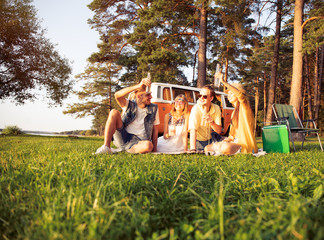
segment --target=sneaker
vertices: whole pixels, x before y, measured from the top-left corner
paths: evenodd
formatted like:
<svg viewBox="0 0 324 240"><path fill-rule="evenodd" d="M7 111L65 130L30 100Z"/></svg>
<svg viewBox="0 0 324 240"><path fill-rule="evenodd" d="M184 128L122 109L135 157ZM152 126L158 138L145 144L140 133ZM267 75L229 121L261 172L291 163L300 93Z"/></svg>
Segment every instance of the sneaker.
<svg viewBox="0 0 324 240"><path fill-rule="evenodd" d="M123 149L121 148L111 148L112 153L118 153L123 151Z"/></svg>
<svg viewBox="0 0 324 240"><path fill-rule="evenodd" d="M103 144L100 148L99 147L95 153L96 154L107 154L105 153L110 154L114 152L108 147L109 146L104 145Z"/></svg>

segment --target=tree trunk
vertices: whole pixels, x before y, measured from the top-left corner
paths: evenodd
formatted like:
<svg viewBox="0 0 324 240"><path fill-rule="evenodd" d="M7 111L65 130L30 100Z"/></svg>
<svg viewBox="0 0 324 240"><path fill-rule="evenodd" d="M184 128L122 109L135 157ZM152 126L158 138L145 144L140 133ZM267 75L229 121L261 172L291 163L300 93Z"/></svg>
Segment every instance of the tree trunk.
<svg viewBox="0 0 324 240"><path fill-rule="evenodd" d="M305 112L306 100L307 90L306 81L305 81L301 84L305 85L301 88L303 89L302 99L301 110L299 114L299 115L301 119L305 119Z"/></svg>
<svg viewBox="0 0 324 240"><path fill-rule="evenodd" d="M271 69L271 76L268 94L268 105L267 109L266 122L271 122L272 120L272 106L275 100L275 91L276 85L277 73L279 58L280 37L281 23L282 2L282 0L277 0L277 5L276 26L275 40L274 47L274 52Z"/></svg>
<svg viewBox="0 0 324 240"><path fill-rule="evenodd" d="M323 77L323 73L324 57L324 45L323 45L320 47L321 51L321 57L319 60L319 51L317 51L316 65L317 69L319 70L315 71L316 77L315 76L316 85L315 90L316 96L314 100L315 110L315 118L317 121L317 125L319 125L319 112L321 100L321 85ZM319 69L317 66L320 66Z"/></svg>
<svg viewBox="0 0 324 240"><path fill-rule="evenodd" d="M255 133L254 133L256 137L257 129L257 124L258 114L259 98L259 77L256 77L255 84L256 84L255 91Z"/></svg>
<svg viewBox="0 0 324 240"><path fill-rule="evenodd" d="M224 81L227 82L228 82L228 70L229 62L228 57L226 57L225 66L225 72ZM228 56L229 48L227 45L226 56Z"/></svg>
<svg viewBox="0 0 324 240"><path fill-rule="evenodd" d="M264 70L264 86L263 93L264 97L263 106L264 107L263 111L264 115L263 113L264 117L264 122L266 122L266 118L267 106L267 97L266 93L267 87L266 88L267 83L266 85L267 80L266 82L267 76L266 78L266 73Z"/></svg>
<svg viewBox="0 0 324 240"><path fill-rule="evenodd" d="M197 57L198 51L196 51L194 58L193 72L192 81L193 83L195 79L195 71L196 67Z"/></svg>
<svg viewBox="0 0 324 240"><path fill-rule="evenodd" d="M198 76L197 87L202 87L205 85L206 81L206 56L207 36L207 10L204 3L203 3L201 8L200 27L199 45L198 56Z"/></svg>
<svg viewBox="0 0 324 240"><path fill-rule="evenodd" d="M224 77L224 81L227 82L228 82L228 68L229 62L227 57L226 56L225 63ZM226 88L223 84L223 92L225 92ZM228 52L228 48L227 46L227 50Z"/></svg>
<svg viewBox="0 0 324 240"><path fill-rule="evenodd" d="M293 61L293 70L291 86L290 97L290 105L294 106L299 114L301 109L302 97L302 83L303 61L302 46L303 42L302 35L303 34L302 29L302 22L303 12L304 0L295 0L294 23L294 38Z"/></svg>
<svg viewBox="0 0 324 240"><path fill-rule="evenodd" d="M307 97L308 103L308 119L313 119L312 103L312 99L311 97L312 95L310 85L309 65L308 62L308 56L306 53L305 58L305 73L306 73L305 77L306 83L307 93L308 99ZM314 124L310 123L310 127L313 127L313 125Z"/></svg>
<svg viewBox="0 0 324 240"><path fill-rule="evenodd" d="M317 107L318 91L318 82L319 84L318 80L319 78L318 73L319 55L319 47L316 48L315 57L314 75L314 99L313 103L314 107L314 117L317 121L318 116Z"/></svg>

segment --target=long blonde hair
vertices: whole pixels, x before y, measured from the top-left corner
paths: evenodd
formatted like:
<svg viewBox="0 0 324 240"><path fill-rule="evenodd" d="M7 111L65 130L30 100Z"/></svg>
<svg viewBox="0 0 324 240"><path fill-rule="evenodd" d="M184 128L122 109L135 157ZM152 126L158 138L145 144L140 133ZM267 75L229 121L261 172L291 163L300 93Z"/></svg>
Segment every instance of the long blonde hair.
<svg viewBox="0 0 324 240"><path fill-rule="evenodd" d="M235 128L233 129L237 129L238 128L239 114L240 103L237 98L237 102L234 110L233 113L231 121L232 125ZM245 89L244 89L242 84L240 83L232 83L231 85L236 88L236 89L240 91L239 92L244 94L245 96L246 92ZM235 96L236 98L239 96Z"/></svg>
<svg viewBox="0 0 324 240"><path fill-rule="evenodd" d="M179 96L180 97L184 99L184 108L182 114L186 115L188 112L188 101L184 94L180 94L176 96L175 100L176 100ZM176 112L175 105L175 101L174 102L172 103L172 107L170 112L173 117Z"/></svg>

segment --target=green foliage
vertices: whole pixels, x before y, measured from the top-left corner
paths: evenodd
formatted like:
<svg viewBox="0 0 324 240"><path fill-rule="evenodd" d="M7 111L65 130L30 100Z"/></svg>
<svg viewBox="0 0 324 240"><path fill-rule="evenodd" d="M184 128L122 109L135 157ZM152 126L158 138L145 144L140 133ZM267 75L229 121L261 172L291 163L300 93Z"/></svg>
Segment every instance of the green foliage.
<svg viewBox="0 0 324 240"><path fill-rule="evenodd" d="M146 75L148 71L152 71L152 77L153 81L180 83L187 82L180 68L188 66L188 59L186 56L190 45L187 40L185 43L181 38L172 37L180 26L174 29L174 17L170 9L170 5L174 6L178 5L171 1L144 1L135 3L132 1L114 1L108 2L97 0L89 4L89 8L95 12L95 16L90 21L91 26L99 32L102 42L98 45L99 51L93 54L89 59L91 63L101 62L107 62L121 66L124 70L120 80L126 85L130 85L135 82L137 82ZM179 5L184 5L184 2Z"/></svg>
<svg viewBox="0 0 324 240"><path fill-rule="evenodd" d="M310 54L316 52L317 48L318 48L324 44L324 13L323 2L318 0L314 0L309 2L307 6L310 10L307 13L307 18L309 18L305 20L312 19L314 19L306 23L304 29L305 33L303 35L304 42L303 43L303 51L307 52L306 51Z"/></svg>
<svg viewBox="0 0 324 240"><path fill-rule="evenodd" d="M0 99L5 99L12 98L18 103L23 104L26 100L36 98L34 89L38 88L42 88L46 89L46 95L54 104L61 104L63 99L67 97L72 87L73 82L69 78L72 71L70 64L67 59L62 58L54 48L54 45L49 42L44 36L44 30L41 29L40 24L36 16L36 10L31 4L31 0L2 0L0 3L0 61Z"/></svg>
<svg viewBox="0 0 324 240"><path fill-rule="evenodd" d="M19 135L23 134L22 130L17 126L7 126L2 130L1 134L8 135Z"/></svg>
<svg viewBox="0 0 324 240"><path fill-rule="evenodd" d="M85 132L85 136L93 136L97 134L98 133L94 130L88 130Z"/></svg>
<svg viewBox="0 0 324 240"><path fill-rule="evenodd" d="M114 82L113 79L115 77L119 70L115 65L102 63L103 64L95 64L88 66L85 72L77 76L77 78L85 83L81 91L75 92L78 96L81 102L72 104L69 104L67 109L62 113L67 114L73 114L80 118L86 116L93 116L92 126L98 133L102 135L107 117L110 110L118 106L115 100L113 93L119 88L118 83Z"/></svg>
<svg viewBox="0 0 324 240"><path fill-rule="evenodd" d="M323 181L324 174L323 153L319 149L317 141L306 143L305 150L289 154L270 154L257 158L247 155L213 157L202 155L155 155L151 154L133 155L122 153L111 155L91 155L102 143L102 138L90 138L44 137L30 136L14 137L0 136L0 227L1 237L7 239L174 239L323 239L324 210Z"/></svg>
<svg viewBox="0 0 324 240"><path fill-rule="evenodd" d="M223 0L211 1L197 0L183 1L162 0L152 1L116 1L94 0L88 6L94 12L94 16L89 22L91 26L99 32L101 42L98 45L98 52L92 54L89 59L90 65L84 74L79 75L80 80L85 81L85 88L78 94L83 103L72 104L65 113L74 114L78 117L89 115L94 116L93 126L100 134L103 128L109 109L116 107L110 93L107 99L108 86L111 86L112 92L138 82L150 71L153 82L165 82L185 85L201 83L196 78L197 56L200 43L200 19L202 6L206 7L208 14L206 43L208 52L206 61L207 65L206 83L213 83L213 76L217 62L223 65L222 71L227 74L227 80L242 81L251 96L255 96L256 87L260 92L259 111L266 111L263 104L267 102L268 91L274 46L274 35L263 36L269 26L256 25L256 14L262 14L270 20L275 14L277 3L269 2L265 5L259 1L233 0L227 1ZM276 83L275 103L288 103L292 73L293 29L293 4L289 1L283 1L282 16L282 23L279 60ZM323 9L320 0L305 1L305 14L306 18L318 17L305 26L304 43L304 50L309 53L309 74L313 96L315 85L315 69L321 67L321 62L316 60L315 51L323 43ZM189 82L183 72L183 68L193 68L193 80ZM102 74L105 69L113 69L113 74ZM261 10L270 7L270 12L262 13ZM324 126L322 118L318 118L320 127ZM254 98L251 103L254 110ZM322 105L319 114L324 111Z"/></svg>

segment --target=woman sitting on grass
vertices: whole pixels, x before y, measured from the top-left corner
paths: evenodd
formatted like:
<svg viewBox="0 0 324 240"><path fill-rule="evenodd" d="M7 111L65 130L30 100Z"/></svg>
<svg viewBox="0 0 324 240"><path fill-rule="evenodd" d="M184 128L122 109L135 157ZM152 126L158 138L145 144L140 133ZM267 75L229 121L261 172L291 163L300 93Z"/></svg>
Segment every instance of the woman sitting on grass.
<svg viewBox="0 0 324 240"><path fill-rule="evenodd" d="M215 77L221 79L221 83L228 88L228 100L233 104L235 108L232 114L231 119L231 124L229 136L221 142L217 142L213 144L207 145L205 148L205 153L210 153L213 155L232 155L240 152L243 153L257 153L258 151L256 141L254 134L255 129L254 124L254 117L245 91L242 85L239 83L227 84L229 83L223 81L223 73L218 72Z"/></svg>
<svg viewBox="0 0 324 240"><path fill-rule="evenodd" d="M158 138L157 148L157 152L161 152L165 153L172 152L182 152L187 151L187 147L188 141L187 139L188 135L188 122L189 118L188 107L188 102L185 95L181 94L176 97L174 102L172 104L172 108L170 113L165 115L164 122L164 135Z"/></svg>

